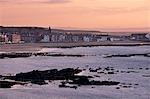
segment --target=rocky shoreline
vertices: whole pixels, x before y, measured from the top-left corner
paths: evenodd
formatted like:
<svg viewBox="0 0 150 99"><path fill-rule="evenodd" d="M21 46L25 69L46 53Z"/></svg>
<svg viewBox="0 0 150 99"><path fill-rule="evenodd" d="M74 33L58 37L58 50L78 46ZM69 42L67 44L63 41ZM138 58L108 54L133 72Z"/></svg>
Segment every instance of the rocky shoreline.
<svg viewBox="0 0 150 99"><path fill-rule="evenodd" d="M150 68L138 68L138 71L133 68L128 68L128 71L118 70L113 67L108 67L102 68L98 67L100 68L91 68L85 69L75 68L66 68L58 70L59 69L52 69L40 71L38 70L29 71L31 72L18 73L12 76L11 75L7 76L0 75L0 88L10 88L15 85L25 85L30 83L33 84L40 85L44 85L52 83L54 81L60 81L58 87L61 88L72 88L77 89L78 87L85 86L91 86L91 88L95 88L97 86L116 86L116 89L125 88L135 87L139 85L140 84L135 83L135 84L128 83L124 83L119 81L115 81L110 79L106 80L95 80L95 78L100 78L105 75L114 75L119 73L123 74L138 73L141 71L139 70L143 70L147 71L150 70ZM94 75L89 75L85 74L81 75L80 73L85 72L83 71L89 71L87 72L92 74ZM140 77L144 77L146 78L150 77L150 75L143 75Z"/></svg>
<svg viewBox="0 0 150 99"><path fill-rule="evenodd" d="M62 83L58 86L61 87L68 88L66 87L72 88L72 87L72 85L75 86L77 87L73 87L73 88L77 88L78 86L85 85L101 85L101 86L103 85L108 86L117 85L121 82L111 81L100 81L90 80L90 78L95 78L91 76L81 75L75 75L77 74L83 71L84 70L82 70L78 68L75 69L71 68L64 68L66 69L56 70L58 69L53 69L42 71L34 70L30 72L23 73L19 73L14 76L2 76L1 74L0 78L3 80L0 80L0 88L12 88L10 87L16 84L25 85L23 84L29 83L41 85L49 84L46 81L46 80L51 81L60 80L61 82ZM66 84L68 84L66 83L71 84L71 86L67 86ZM6 81L8 80L13 80L11 81Z"/></svg>
<svg viewBox="0 0 150 99"><path fill-rule="evenodd" d="M72 54L68 54L58 53L44 52L12 52L10 53L0 53L0 59L9 58L22 58L34 56L47 56L60 57L65 57L63 56L70 57L83 57L86 55L74 54L76 55Z"/></svg>
<svg viewBox="0 0 150 99"><path fill-rule="evenodd" d="M0 53L0 59L9 58L24 58L34 56L44 56L59 57L83 57L88 55L74 54L66 54L60 53L46 52L11 52L9 53ZM139 54L141 53L137 54L118 54L114 55L116 54L112 55L103 55L103 58L107 58L120 57L128 57L137 56L150 57L150 53L145 53Z"/></svg>
<svg viewBox="0 0 150 99"><path fill-rule="evenodd" d="M150 57L150 53L145 53L143 54L120 54L108 55L104 55L104 58L108 58L119 57L126 57L139 56Z"/></svg>

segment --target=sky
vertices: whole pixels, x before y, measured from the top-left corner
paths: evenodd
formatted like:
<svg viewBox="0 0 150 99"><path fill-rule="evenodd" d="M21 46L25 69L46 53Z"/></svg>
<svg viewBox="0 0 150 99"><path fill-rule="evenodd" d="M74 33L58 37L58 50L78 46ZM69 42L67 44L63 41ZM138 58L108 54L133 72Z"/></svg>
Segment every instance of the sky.
<svg viewBox="0 0 150 99"><path fill-rule="evenodd" d="M0 25L7 26L41 26L46 27L51 26L52 28L77 29L90 29L94 30L111 31L150 31L150 0L0 0Z"/></svg>

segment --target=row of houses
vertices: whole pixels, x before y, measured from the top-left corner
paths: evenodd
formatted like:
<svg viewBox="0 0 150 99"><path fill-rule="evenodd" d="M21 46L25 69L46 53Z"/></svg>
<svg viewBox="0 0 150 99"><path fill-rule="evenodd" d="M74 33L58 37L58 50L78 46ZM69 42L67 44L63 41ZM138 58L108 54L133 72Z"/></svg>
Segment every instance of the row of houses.
<svg viewBox="0 0 150 99"><path fill-rule="evenodd" d="M148 33L130 34L132 35L127 36L109 35L105 32L96 31L92 31L74 30L67 30L55 29L47 28L29 27L0 27L0 42L11 43L38 43L42 42L47 43L51 42L55 43L60 42L95 42L112 41L124 41L129 40L146 41L150 41L150 34Z"/></svg>

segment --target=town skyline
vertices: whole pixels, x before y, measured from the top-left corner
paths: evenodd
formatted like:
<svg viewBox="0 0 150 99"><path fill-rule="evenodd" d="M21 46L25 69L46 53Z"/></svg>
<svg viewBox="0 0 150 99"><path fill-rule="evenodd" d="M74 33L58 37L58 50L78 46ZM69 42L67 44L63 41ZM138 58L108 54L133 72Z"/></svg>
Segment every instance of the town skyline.
<svg viewBox="0 0 150 99"><path fill-rule="evenodd" d="M67 29L77 29L96 30L110 32L124 32L122 31L129 32L149 32L150 30L150 6L149 8L150 1L148 0L96 0L90 1L92 0L20 0L14 0L16 1L8 0L0 0L0 25L5 26L32 26L45 27L50 26L54 28Z"/></svg>

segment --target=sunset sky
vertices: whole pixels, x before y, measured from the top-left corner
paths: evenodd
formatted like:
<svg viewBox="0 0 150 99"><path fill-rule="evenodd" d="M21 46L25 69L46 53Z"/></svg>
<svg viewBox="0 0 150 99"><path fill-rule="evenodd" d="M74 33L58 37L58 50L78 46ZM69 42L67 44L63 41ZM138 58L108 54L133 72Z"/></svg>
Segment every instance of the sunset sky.
<svg viewBox="0 0 150 99"><path fill-rule="evenodd" d="M133 30L140 31L150 31L150 0L0 0L0 25L7 26L42 26L46 27L51 26L57 28L62 28L87 29L103 30L112 31L135 31Z"/></svg>

